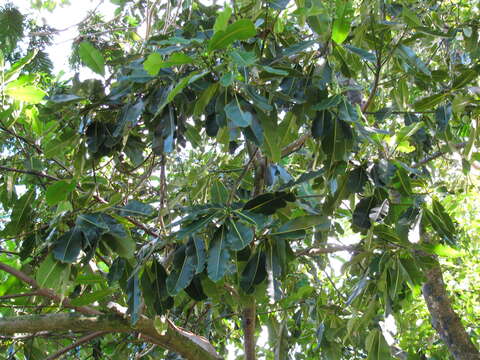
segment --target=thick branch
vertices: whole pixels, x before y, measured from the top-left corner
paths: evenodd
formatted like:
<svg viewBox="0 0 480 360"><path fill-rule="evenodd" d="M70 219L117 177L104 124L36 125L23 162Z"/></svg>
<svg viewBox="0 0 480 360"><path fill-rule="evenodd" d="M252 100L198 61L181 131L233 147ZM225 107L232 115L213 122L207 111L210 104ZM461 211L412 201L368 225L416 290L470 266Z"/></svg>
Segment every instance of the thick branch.
<svg viewBox="0 0 480 360"><path fill-rule="evenodd" d="M454 311L450 300L447 294L440 265L438 264L425 273L427 280L423 287L423 293L431 318L432 325L438 333L440 337L448 348L450 352L456 360L480 360L480 354L470 339L459 317Z"/></svg>
<svg viewBox="0 0 480 360"><path fill-rule="evenodd" d="M135 326L132 326L127 319L117 315L86 315L75 313L63 314L59 314L34 315L20 316L0 319L0 333L7 335L17 333L35 333L41 331L47 331L58 332L63 331L86 332L122 332L126 333L133 332L139 332L151 342L159 345L164 348L177 353L189 360L217 360L222 358L215 351L210 343L205 339L175 326L171 322L167 321L167 330L164 335L160 335L156 330L152 320L142 317Z"/></svg>

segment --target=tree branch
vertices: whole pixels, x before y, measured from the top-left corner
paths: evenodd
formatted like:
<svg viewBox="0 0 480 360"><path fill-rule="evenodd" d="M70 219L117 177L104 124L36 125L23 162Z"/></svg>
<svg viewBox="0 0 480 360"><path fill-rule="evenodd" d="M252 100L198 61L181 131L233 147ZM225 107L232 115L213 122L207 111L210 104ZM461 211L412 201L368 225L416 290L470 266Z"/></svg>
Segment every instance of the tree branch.
<svg viewBox="0 0 480 360"><path fill-rule="evenodd" d="M18 333L35 333L41 331L50 331L54 332L65 331L86 332L113 332L117 333L121 332L125 333L138 332L144 335L143 338L166 349L177 353L189 360L217 360L222 358L215 351L212 345L204 338L191 333L176 326L167 320L167 329L165 334L160 335L156 330L153 321L144 317L139 320L135 326L132 326L129 321L121 316L115 315L87 315L76 313L56 313L58 314L35 315L30 315L5 318L0 318L0 333L6 335Z"/></svg>
<svg viewBox="0 0 480 360"><path fill-rule="evenodd" d="M419 162L412 165L412 168L417 168L424 165L429 162L444 155L448 153L448 151L437 151L427 156L421 160ZM466 141L461 143L451 145L456 149L459 150L465 147L467 145Z"/></svg>
<svg viewBox="0 0 480 360"><path fill-rule="evenodd" d="M301 256L305 255L310 256L314 256L322 254L328 254L343 251L352 251L356 249L355 245L351 246L329 246L322 248L309 248L300 250L295 253L296 256Z"/></svg>
<svg viewBox="0 0 480 360"><path fill-rule="evenodd" d="M480 353L470 339L459 317L454 311L450 300L447 294L440 266L437 261L437 265L425 272L427 280L423 286L423 293L431 318L432 325L453 356L457 360L480 360Z"/></svg>
<svg viewBox="0 0 480 360"><path fill-rule="evenodd" d="M85 306L73 306L68 298L59 296L54 292L51 289L41 288L37 282L24 273L5 264L0 261L0 269L14 276L18 279L28 284L33 287L38 295L46 297L60 304L61 306L74 309L81 313L90 315L101 314L101 312L95 309Z"/></svg>
<svg viewBox="0 0 480 360"><path fill-rule="evenodd" d="M64 354L71 350L96 338L108 333L109 332L103 331L98 331L89 334L79 339L73 343L61 349L55 353L46 358L45 360L52 360L56 359L60 357Z"/></svg>

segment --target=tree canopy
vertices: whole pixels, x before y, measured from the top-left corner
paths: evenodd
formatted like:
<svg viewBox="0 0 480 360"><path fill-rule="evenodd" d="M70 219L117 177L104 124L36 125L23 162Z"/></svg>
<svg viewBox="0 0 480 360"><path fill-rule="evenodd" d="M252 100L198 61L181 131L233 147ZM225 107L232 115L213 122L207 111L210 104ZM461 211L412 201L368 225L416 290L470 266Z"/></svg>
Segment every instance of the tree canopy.
<svg viewBox="0 0 480 360"><path fill-rule="evenodd" d="M23 14L12 2L0 7L1 93L0 132L0 359L226 359L409 359L480 359L479 300L479 186L480 88L479 5L471 1L309 0L233 0L225 3L190 0L111 0L116 6L115 15L107 17L94 9L76 26L78 33L68 57L74 76L57 75L47 51L63 30L40 24L38 13ZM37 0L31 3L37 10L69 5L67 1Z"/></svg>

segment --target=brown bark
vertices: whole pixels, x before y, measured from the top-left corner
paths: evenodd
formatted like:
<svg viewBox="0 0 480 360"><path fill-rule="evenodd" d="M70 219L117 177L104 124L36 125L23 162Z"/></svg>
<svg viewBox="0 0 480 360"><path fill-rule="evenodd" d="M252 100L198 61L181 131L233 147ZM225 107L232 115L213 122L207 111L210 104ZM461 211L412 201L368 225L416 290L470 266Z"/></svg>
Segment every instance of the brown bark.
<svg viewBox="0 0 480 360"><path fill-rule="evenodd" d="M242 309L243 324L244 338L244 342L245 360L256 360L256 344L255 333L256 311L256 306L255 301L253 298L251 302Z"/></svg>
<svg viewBox="0 0 480 360"><path fill-rule="evenodd" d="M425 272L427 279L423 287L423 294L430 313L432 325L438 333L440 337L456 360L480 360L480 354L470 339L459 317L454 311L450 300L447 294L440 265L439 264Z"/></svg>

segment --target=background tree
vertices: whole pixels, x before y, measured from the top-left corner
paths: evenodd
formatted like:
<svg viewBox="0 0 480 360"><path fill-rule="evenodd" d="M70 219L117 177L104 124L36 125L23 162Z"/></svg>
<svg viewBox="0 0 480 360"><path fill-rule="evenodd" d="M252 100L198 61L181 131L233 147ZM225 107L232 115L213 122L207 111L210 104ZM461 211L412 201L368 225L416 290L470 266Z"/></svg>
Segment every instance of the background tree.
<svg viewBox="0 0 480 360"><path fill-rule="evenodd" d="M470 2L390 1L237 1L226 4L205 5L197 1L123 1L118 1L115 17L109 21L93 11L78 27L79 35L69 56L73 68L88 67L98 78L61 80L35 65L56 29L38 29L10 4L0 11L0 41L3 53L2 80L0 194L2 221L0 259L1 359L54 359L63 356L100 359L119 358L217 359L226 357L228 350L248 359L448 359L479 359L478 304L478 198L476 172L478 128L478 75L479 71L478 6ZM36 6L54 6L56 2L36 2ZM258 334L263 333L262 344L256 347Z"/></svg>

